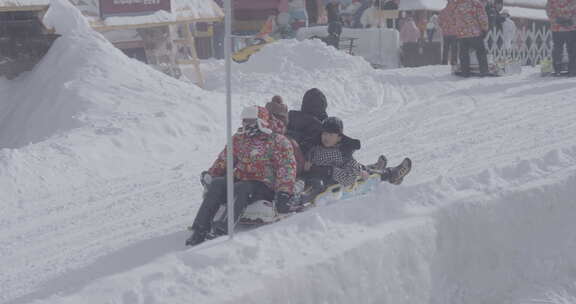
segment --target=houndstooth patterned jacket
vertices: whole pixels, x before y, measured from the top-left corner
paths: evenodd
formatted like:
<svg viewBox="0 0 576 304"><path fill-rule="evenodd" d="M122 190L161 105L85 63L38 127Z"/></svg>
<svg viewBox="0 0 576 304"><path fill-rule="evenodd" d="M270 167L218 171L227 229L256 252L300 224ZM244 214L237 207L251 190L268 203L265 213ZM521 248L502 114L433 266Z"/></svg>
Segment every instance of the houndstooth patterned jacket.
<svg viewBox="0 0 576 304"><path fill-rule="evenodd" d="M343 186L348 186L353 184L361 173L362 167L353 157L345 157L339 146L327 148L321 145L315 145L308 153L306 159L312 163L312 165L327 166L332 166L333 168L332 178L337 182Z"/></svg>

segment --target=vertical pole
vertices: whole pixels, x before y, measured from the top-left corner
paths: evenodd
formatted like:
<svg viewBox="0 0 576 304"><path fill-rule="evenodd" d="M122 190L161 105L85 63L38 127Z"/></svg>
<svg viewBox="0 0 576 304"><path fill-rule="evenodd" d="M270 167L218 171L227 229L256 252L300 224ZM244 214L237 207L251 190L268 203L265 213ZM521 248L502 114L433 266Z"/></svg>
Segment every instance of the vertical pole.
<svg viewBox="0 0 576 304"><path fill-rule="evenodd" d="M226 164L227 194L227 207L228 231L229 239L233 239L234 235L234 178L233 174L234 170L233 157L233 148L231 113L232 113L231 104L231 96L232 98L231 89L231 31L232 13L231 4L232 0L225 0L225 39L224 43L225 53L226 88L227 112L226 110L227 130L227 160Z"/></svg>
<svg viewBox="0 0 576 304"><path fill-rule="evenodd" d="M383 48L382 44L383 42L382 35L383 26L382 22L383 22L382 8L383 10L382 3L385 0L381 0L379 3L378 12L378 38L380 61L381 62L379 62L381 70L384 66L384 59Z"/></svg>

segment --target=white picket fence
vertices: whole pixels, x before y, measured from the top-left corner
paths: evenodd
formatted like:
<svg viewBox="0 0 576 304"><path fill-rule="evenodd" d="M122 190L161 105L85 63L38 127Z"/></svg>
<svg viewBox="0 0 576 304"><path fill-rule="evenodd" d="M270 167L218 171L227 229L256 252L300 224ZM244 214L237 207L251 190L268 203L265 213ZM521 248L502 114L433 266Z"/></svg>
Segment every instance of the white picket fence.
<svg viewBox="0 0 576 304"><path fill-rule="evenodd" d="M496 61L502 61L507 59L511 59L523 65L529 65L533 66L537 65L544 59L551 58L552 50L552 32L547 28L537 29L533 23L532 28L527 30L518 29L513 41L512 42L512 47L506 49L502 47L504 43L503 34L495 30L489 32L485 40L485 44L489 54Z"/></svg>

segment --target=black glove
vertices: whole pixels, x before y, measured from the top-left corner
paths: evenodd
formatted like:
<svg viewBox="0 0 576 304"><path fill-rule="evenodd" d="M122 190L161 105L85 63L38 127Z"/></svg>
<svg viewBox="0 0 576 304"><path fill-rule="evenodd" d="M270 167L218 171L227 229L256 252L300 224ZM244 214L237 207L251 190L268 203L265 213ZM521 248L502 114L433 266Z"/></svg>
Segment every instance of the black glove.
<svg viewBox="0 0 576 304"><path fill-rule="evenodd" d="M324 180L328 180L332 178L333 168L332 166L321 166L313 165L308 172L308 177L311 178L316 178Z"/></svg>
<svg viewBox="0 0 576 304"><path fill-rule="evenodd" d="M276 208L279 213L285 213L290 212L290 205L291 195L286 192L280 191L276 193L275 198Z"/></svg>
<svg viewBox="0 0 576 304"><path fill-rule="evenodd" d="M556 23L562 26L569 26L573 25L573 21L569 18L563 17L559 17L557 18L556 19Z"/></svg>

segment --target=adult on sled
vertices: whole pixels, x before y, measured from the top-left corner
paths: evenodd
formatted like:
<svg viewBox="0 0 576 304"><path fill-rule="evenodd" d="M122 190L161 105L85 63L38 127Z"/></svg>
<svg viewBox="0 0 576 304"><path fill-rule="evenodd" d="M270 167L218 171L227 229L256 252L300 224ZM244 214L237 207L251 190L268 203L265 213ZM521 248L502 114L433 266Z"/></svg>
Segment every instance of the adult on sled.
<svg viewBox="0 0 576 304"><path fill-rule="evenodd" d="M552 58L555 75L559 75L562 71L562 61L564 46L567 48L569 62L568 63L568 72L570 76L576 76L576 0L548 0L547 2L546 11L550 21L552 34L553 44Z"/></svg>
<svg viewBox="0 0 576 304"><path fill-rule="evenodd" d="M327 118L326 110L327 108L327 100L324 94L318 88L312 88L307 91L303 97L300 111L293 110L289 112L286 136L294 139L299 145L303 154L305 155L319 137L321 133L322 125L322 121Z"/></svg>
<svg viewBox="0 0 576 304"><path fill-rule="evenodd" d="M475 50L479 65L480 76L488 76L488 68L487 51L484 44L484 39L488 33L489 27L488 17L482 4L476 0L454 0L454 12L453 16L455 25L457 30L456 33L459 43L460 71L457 75L464 77L471 77L470 66L470 49Z"/></svg>
<svg viewBox="0 0 576 304"><path fill-rule="evenodd" d="M234 208L235 222L237 222L243 210L250 204L259 199L275 200L278 212L288 212L290 199L292 195L296 176L296 163L292 146L290 142L284 135L273 133L269 125L269 113L265 107L252 106L244 109L242 113L242 127L233 137L234 179L234 191L235 195ZM219 155L217 159L207 173L202 174L203 183L207 185L207 191L192 226L193 234L186 241L186 245L193 246L203 242L210 231L220 235L227 234L225 226L218 230L212 228L213 220L220 206L226 204L226 147Z"/></svg>
<svg viewBox="0 0 576 304"><path fill-rule="evenodd" d="M385 157L381 156L377 164L369 166L364 166L356 161L353 156L353 153L360 148L360 141L349 137L343 134L343 123L338 117L329 117L323 121L320 142L309 150L306 155L305 176L307 182L313 190L313 195L318 194L331 184L339 184L345 187L352 185L359 179L366 179L370 173L376 173L380 174L381 180L390 182L397 185L401 183L404 177L411 169L411 160L407 158L399 165L393 168L386 168L386 161Z"/></svg>

